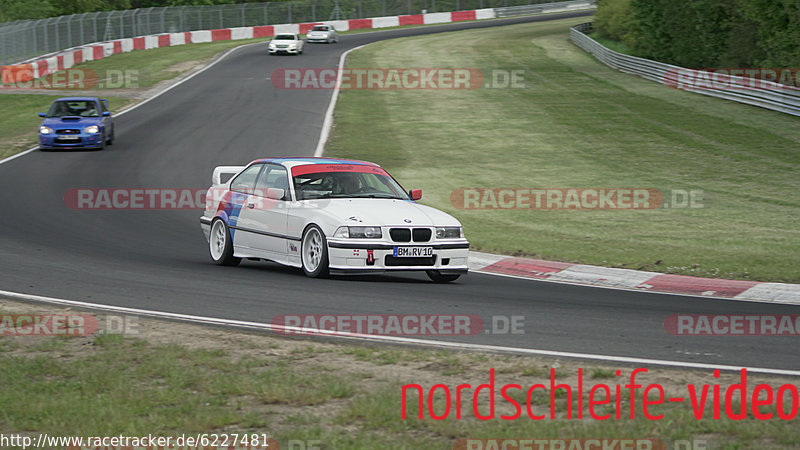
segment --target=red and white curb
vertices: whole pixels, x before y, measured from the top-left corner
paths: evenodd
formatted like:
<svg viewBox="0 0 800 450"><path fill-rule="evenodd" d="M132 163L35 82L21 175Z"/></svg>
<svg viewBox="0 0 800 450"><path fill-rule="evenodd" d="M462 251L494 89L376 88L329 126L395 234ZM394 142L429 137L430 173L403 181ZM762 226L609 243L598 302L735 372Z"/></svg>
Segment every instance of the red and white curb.
<svg viewBox="0 0 800 450"><path fill-rule="evenodd" d="M506 256L477 252L470 252L469 259L470 270L484 273L555 282L596 286L619 289L741 300L773 303L800 304L800 285L792 284L706 278L624 269L603 267Z"/></svg>

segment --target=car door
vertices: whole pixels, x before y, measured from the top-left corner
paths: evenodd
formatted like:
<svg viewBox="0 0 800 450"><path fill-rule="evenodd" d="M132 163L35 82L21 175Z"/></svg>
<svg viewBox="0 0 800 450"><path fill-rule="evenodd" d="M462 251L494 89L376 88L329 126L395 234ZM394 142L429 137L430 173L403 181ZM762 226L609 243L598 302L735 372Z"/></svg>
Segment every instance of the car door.
<svg viewBox="0 0 800 450"><path fill-rule="evenodd" d="M257 249L261 247L259 241L261 237L256 231L256 222L252 215L256 200L253 195L258 177L264 168L264 164L253 164L244 170L231 181L230 188L230 194L226 199L225 212L228 217L228 224L232 231L232 240L235 253L253 255L252 249Z"/></svg>
<svg viewBox="0 0 800 450"><path fill-rule="evenodd" d="M258 249L264 251L270 256L280 261L284 260L288 249L287 238L287 211L286 206L290 197L288 175L287 168L277 164L266 164L257 181L253 198L254 207L248 210L248 217L251 217L254 230L259 234Z"/></svg>

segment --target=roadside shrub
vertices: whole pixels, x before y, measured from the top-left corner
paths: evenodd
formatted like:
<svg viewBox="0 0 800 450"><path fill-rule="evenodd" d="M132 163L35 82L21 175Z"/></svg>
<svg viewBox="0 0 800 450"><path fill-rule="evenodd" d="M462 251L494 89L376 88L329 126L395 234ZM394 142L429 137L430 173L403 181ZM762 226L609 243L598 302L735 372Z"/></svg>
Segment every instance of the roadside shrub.
<svg viewBox="0 0 800 450"><path fill-rule="evenodd" d="M602 37L629 44L628 37L633 20L633 11L631 7L631 0L599 0L597 9L594 20L594 26L597 33Z"/></svg>

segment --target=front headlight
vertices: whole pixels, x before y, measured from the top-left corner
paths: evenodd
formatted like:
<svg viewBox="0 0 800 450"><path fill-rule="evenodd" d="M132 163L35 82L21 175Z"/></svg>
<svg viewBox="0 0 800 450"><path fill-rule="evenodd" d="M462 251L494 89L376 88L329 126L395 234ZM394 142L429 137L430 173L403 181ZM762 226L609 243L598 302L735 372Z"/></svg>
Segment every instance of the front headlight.
<svg viewBox="0 0 800 450"><path fill-rule="evenodd" d="M334 234L334 237L341 238L364 238L377 239L382 237L381 227L372 226L343 226L338 228Z"/></svg>
<svg viewBox="0 0 800 450"><path fill-rule="evenodd" d="M53 132L52 128L45 126L40 126L39 131L40 134L52 134Z"/></svg>
<svg viewBox="0 0 800 450"><path fill-rule="evenodd" d="M270 48L274 48L276 45L275 43L271 41L271 43L270 41L268 45Z"/></svg>
<svg viewBox="0 0 800 450"><path fill-rule="evenodd" d="M83 130L87 133L92 134L100 133L99 132L99 127L96 125L92 125L87 127Z"/></svg>
<svg viewBox="0 0 800 450"><path fill-rule="evenodd" d="M437 239L463 238L464 236L462 227L436 227L436 235Z"/></svg>

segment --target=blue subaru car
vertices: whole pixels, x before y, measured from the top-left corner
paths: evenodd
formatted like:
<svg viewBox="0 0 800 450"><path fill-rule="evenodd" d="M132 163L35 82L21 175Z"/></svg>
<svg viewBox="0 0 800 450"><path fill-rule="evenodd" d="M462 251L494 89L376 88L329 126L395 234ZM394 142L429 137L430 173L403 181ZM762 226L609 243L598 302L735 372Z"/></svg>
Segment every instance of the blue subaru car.
<svg viewBox="0 0 800 450"><path fill-rule="evenodd" d="M108 108L108 100L95 97L65 97L57 100L53 103L47 113L39 113L39 116L44 118L39 126L39 149L103 149L106 144L111 145L114 139L114 124Z"/></svg>

